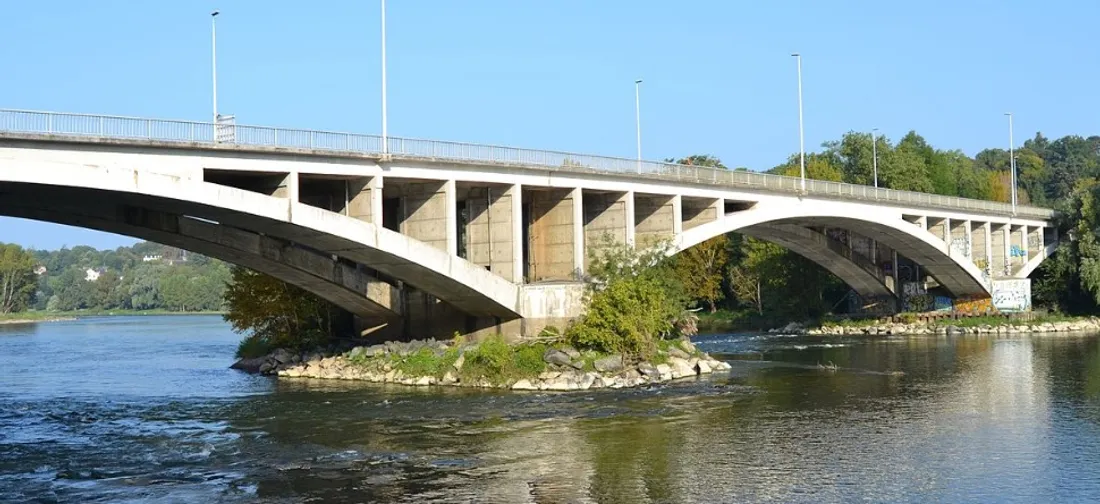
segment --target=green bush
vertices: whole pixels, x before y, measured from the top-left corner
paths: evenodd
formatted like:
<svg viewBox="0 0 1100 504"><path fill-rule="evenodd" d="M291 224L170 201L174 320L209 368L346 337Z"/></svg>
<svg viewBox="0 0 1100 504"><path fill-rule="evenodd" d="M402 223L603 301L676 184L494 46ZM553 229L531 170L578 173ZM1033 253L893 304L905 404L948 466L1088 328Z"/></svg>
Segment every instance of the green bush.
<svg viewBox="0 0 1100 504"><path fill-rule="evenodd" d="M643 275L632 278L622 278L613 280L602 289L591 293L586 313L566 330L566 339L577 348L606 353L621 353L628 356L649 357L655 352L657 340L673 332L675 321L683 308L667 302L664 289L649 276Z"/></svg>
<svg viewBox="0 0 1100 504"><path fill-rule="evenodd" d="M248 352L257 348L256 341L262 341L269 349L286 348L298 350L310 349L327 343L333 333L333 321L338 309L330 303L308 292L269 276L240 267L234 267L232 271L232 281L227 287L225 293L227 312L224 316L236 332L247 332L248 336L241 344Z"/></svg>
<svg viewBox="0 0 1100 504"><path fill-rule="evenodd" d="M463 380L475 380L483 377L495 384L503 384L510 383L522 378L533 378L546 369L542 356L548 346L540 343L515 346L510 345L500 336L492 336L487 338L478 345L465 351L465 361L460 373Z"/></svg>
<svg viewBox="0 0 1100 504"><path fill-rule="evenodd" d="M240 341L235 354L237 358L242 359L263 357L267 355L275 349L269 344L265 338L255 334L251 334Z"/></svg>

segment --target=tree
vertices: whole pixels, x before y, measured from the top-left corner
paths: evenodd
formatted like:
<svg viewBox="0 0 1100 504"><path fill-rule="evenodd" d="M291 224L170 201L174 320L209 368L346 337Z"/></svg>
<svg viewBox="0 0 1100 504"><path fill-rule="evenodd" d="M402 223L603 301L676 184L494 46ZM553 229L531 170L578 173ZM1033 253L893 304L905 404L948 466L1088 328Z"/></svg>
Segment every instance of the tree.
<svg viewBox="0 0 1100 504"><path fill-rule="evenodd" d="M238 333L249 332L248 340L261 342L264 348L286 347L296 349L304 349L318 346L331 337L334 317L338 309L326 301L304 290L269 276L236 265L232 270L232 280L225 292L227 311L224 317Z"/></svg>
<svg viewBox="0 0 1100 504"><path fill-rule="evenodd" d="M36 280L34 272L35 261L34 256L16 244L0 244L0 313L6 314L25 309L29 304L36 287Z"/></svg>
<svg viewBox="0 0 1100 504"><path fill-rule="evenodd" d="M722 287L728 255L727 248L730 240L725 235L721 235L689 248L678 255L676 259L676 270L683 283L685 294L690 298L707 303L712 314L717 310L716 302L725 297Z"/></svg>

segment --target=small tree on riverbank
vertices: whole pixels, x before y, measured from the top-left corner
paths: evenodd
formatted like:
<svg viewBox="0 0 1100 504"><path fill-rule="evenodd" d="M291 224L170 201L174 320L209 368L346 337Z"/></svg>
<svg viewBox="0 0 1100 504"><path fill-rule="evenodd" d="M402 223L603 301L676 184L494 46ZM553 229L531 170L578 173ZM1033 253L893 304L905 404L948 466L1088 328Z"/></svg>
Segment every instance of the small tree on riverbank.
<svg viewBox="0 0 1100 504"><path fill-rule="evenodd" d="M232 279L225 291L227 312L224 317L238 333L250 332L238 347L237 356L241 358L258 357L266 354L276 348L308 349L321 345L332 336L334 314L337 309L330 303L306 291L269 276L238 266L233 268Z"/></svg>
<svg viewBox="0 0 1100 504"><path fill-rule="evenodd" d="M661 338L678 335L678 322L685 316L686 296L673 264L667 254L669 245L665 243L643 250L636 249L604 240L590 252L589 287L586 297L586 313L567 328L565 338L576 347L610 353L621 353L628 357L642 359L653 355Z"/></svg>

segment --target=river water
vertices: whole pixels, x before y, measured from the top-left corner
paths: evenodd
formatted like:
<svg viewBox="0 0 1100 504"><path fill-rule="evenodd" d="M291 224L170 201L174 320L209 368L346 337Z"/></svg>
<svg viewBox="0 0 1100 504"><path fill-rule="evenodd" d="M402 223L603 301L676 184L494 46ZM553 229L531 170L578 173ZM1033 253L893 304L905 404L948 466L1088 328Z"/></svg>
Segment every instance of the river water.
<svg viewBox="0 0 1100 504"><path fill-rule="evenodd" d="M761 335L715 335L696 338L700 347L732 362L732 373L642 390L552 394L394 387L340 382L289 381L250 376L227 369L238 338L218 317L125 317L0 327L0 502L857 502L1083 502L1100 500L1100 339L1094 336L928 337L832 338ZM819 369L818 363L836 363L836 372Z"/></svg>

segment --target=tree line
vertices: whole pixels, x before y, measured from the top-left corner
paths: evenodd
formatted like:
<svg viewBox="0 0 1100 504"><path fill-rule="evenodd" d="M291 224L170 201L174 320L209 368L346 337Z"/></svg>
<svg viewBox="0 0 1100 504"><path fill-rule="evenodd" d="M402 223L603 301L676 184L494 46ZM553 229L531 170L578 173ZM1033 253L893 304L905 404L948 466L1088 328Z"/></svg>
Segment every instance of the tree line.
<svg viewBox="0 0 1100 504"><path fill-rule="evenodd" d="M1069 313L1095 313L1100 305L1100 184L1100 136L1066 136L1053 141L1038 133L1014 152L1017 170L1017 202L1059 209L1059 226L1063 233L1058 252L1033 274L1033 305ZM780 320L805 320L843 309L841 303L850 290L837 278L811 261L771 243L733 233L710 240L679 254L676 263L687 292L696 305L712 311L723 309L736 311L743 319L771 323ZM913 130L895 143L883 136L872 137L869 133L849 132L837 140L825 142L820 151L806 154L807 178L867 185L874 185L876 158L878 187L1004 202L1011 202L1010 156L1007 149L988 148L971 157L959 150L936 149ZM796 153L767 173L794 176L800 175L800 157ZM725 168L720 159L705 154L667 161L693 165Z"/></svg>
<svg viewBox="0 0 1100 504"><path fill-rule="evenodd" d="M84 245L52 251L27 249L14 244L0 244L0 314L30 310L51 311L100 310L161 310L185 312L221 310L224 304L224 292L231 275L226 263L197 254L149 242L141 242L129 247L122 247L112 250L98 250Z"/></svg>

